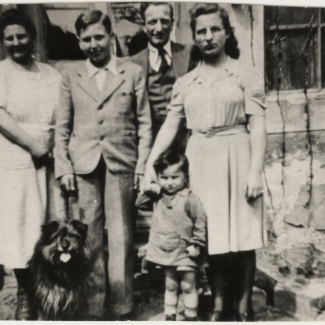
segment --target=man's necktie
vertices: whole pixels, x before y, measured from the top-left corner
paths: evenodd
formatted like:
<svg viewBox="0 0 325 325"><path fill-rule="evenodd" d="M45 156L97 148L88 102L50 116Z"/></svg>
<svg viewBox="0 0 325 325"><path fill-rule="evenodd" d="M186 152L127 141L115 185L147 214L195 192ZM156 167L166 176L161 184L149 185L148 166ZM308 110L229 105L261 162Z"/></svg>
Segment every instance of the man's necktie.
<svg viewBox="0 0 325 325"><path fill-rule="evenodd" d="M159 48L158 51L159 55L161 58L161 64L159 68L159 72L160 72L164 75L165 75L169 67L169 66L166 59L165 54L166 53L164 49L165 48Z"/></svg>

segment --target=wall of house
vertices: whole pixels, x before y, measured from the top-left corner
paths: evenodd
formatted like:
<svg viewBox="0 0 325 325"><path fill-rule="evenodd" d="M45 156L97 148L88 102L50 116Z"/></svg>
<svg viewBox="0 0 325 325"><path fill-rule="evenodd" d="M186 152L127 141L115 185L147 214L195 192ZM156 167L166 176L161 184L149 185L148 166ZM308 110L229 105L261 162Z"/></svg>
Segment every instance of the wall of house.
<svg viewBox="0 0 325 325"><path fill-rule="evenodd" d="M266 103L268 107L266 111L266 118L268 138L265 173L265 195L270 229L278 235L286 231L286 223L293 224L297 226L312 227L318 229L325 229L325 158L324 154L325 146L325 90L311 90L307 92L310 121L310 132L307 132L307 115L305 110L306 98L302 90L294 91L280 92L279 96L275 93L266 93ZM264 81L264 5L239 5L223 4L222 6L228 11L231 23L234 28L241 52L240 60L256 68ZM176 39L185 43L193 42L189 26L190 22L188 12L193 5L192 3L177 3L175 7L176 19ZM311 143L313 158L311 161L310 148ZM312 187L309 186L312 172ZM283 117L278 103L279 101L283 112Z"/></svg>
<svg viewBox="0 0 325 325"><path fill-rule="evenodd" d="M266 94L266 100L267 106L266 115L268 138L265 173L266 190L265 194L271 229L279 234L285 231L285 222L299 226L312 227L319 229L325 229L325 181L325 160L324 156L325 144L325 89L307 91L308 101L302 90ZM240 60L256 68L264 81L264 7L260 5L239 5L223 4L224 8L229 12L231 24L234 28L241 52ZM175 26L173 34L173 38L182 43L192 43L192 37L188 12L194 3L186 2L178 2L174 4L175 12ZM96 8L110 13L111 7L106 3L95 3ZM38 54L41 58L44 54L38 47ZM308 102L308 110L309 114L306 113L306 102ZM1 5L0 10L10 7ZM307 132L307 121L309 121L309 132ZM313 159L311 159L310 145L312 150ZM35 13L35 20L39 14ZM124 33L119 37L125 37ZM37 28L41 29L40 23ZM312 186L309 185L312 179Z"/></svg>
<svg viewBox="0 0 325 325"><path fill-rule="evenodd" d="M324 153L325 145L325 94L323 90L307 92L310 124L310 132L307 132L306 96L300 91L294 91L290 93L282 93L278 96L273 94L267 96L267 117L268 139L266 177L271 195L268 195L268 205L271 219L273 223L274 230L278 233L285 231L283 220L297 226L311 227L325 230L325 159ZM283 118L278 102L278 100L283 111Z"/></svg>

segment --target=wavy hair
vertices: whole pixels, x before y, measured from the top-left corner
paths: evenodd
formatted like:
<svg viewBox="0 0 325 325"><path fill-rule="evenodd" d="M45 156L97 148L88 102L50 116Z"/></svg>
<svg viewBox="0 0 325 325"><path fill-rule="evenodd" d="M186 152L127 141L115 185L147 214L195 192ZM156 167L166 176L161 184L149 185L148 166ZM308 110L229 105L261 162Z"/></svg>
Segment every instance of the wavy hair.
<svg viewBox="0 0 325 325"><path fill-rule="evenodd" d="M181 154L173 148L173 149L168 150L159 156L157 160L155 161L154 166L155 171L157 174L161 173L170 166L181 163L180 164L180 170L185 173L186 178L188 178L189 170L189 163L187 158L185 155Z"/></svg>
<svg viewBox="0 0 325 325"><path fill-rule="evenodd" d="M12 25L16 25L23 26L28 34L30 35L33 40L35 40L37 34L36 29L34 25L30 19L23 13L16 9L10 9L6 11L5 11L1 17L0 20L0 41L3 41L4 35L4 30L7 26Z"/></svg>
<svg viewBox="0 0 325 325"><path fill-rule="evenodd" d="M189 12L190 16L190 25L192 32L193 39L195 38L196 26L196 20L199 16L214 13L219 13L221 19L226 32L229 36L226 41L225 46L225 53L229 56L234 59L238 59L240 55L240 51L238 47L238 42L234 34L234 29L230 23L229 16L226 10L218 5L217 3L196 3L193 7Z"/></svg>

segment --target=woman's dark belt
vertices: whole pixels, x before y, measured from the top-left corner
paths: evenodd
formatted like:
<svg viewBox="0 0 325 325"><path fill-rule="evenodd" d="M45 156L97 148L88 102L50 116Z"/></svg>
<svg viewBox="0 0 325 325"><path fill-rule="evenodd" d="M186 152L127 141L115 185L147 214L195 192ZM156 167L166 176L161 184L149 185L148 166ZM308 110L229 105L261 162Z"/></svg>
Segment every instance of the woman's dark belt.
<svg viewBox="0 0 325 325"><path fill-rule="evenodd" d="M192 130L192 136L206 137L208 138L216 136L231 135L241 133L246 133L247 131L247 125L245 124L237 124L239 125L234 125L219 127L212 127L208 129L202 130Z"/></svg>

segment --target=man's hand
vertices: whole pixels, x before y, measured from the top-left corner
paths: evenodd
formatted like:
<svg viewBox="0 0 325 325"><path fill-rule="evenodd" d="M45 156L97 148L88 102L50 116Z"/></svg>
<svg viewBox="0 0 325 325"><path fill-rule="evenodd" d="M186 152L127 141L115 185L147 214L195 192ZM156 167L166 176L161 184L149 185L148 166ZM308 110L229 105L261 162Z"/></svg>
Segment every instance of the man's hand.
<svg viewBox="0 0 325 325"><path fill-rule="evenodd" d="M199 256L200 254L200 246L192 245L190 246L188 246L186 250L188 254L189 257L195 258Z"/></svg>
<svg viewBox="0 0 325 325"><path fill-rule="evenodd" d="M68 174L61 177L61 186L64 190L68 192L77 190L76 189L75 186L75 178L74 174Z"/></svg>

